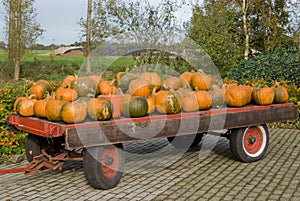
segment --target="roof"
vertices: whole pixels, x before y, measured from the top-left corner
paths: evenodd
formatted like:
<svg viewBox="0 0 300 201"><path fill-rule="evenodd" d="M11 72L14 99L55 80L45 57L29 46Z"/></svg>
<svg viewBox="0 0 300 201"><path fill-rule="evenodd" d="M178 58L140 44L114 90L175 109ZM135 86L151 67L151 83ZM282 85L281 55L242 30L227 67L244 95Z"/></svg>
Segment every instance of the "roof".
<svg viewBox="0 0 300 201"><path fill-rule="evenodd" d="M83 51L83 47L81 46L67 46L65 47L61 47L57 49L52 52L54 55L62 55L74 50L79 50Z"/></svg>

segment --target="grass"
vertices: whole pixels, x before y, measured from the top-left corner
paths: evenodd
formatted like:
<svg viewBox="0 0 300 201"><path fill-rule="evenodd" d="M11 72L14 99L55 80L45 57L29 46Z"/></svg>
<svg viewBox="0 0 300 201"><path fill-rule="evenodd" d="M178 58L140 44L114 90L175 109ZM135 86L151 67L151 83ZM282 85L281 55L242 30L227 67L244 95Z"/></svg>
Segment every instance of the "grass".
<svg viewBox="0 0 300 201"><path fill-rule="evenodd" d="M21 64L20 77L22 79L35 81L40 79L51 80L61 80L67 75L72 75L76 74L83 75L84 73L85 61L85 57L81 56L52 56L46 55L49 51L41 50L43 51L33 51L23 57ZM106 75L110 76L120 71L124 71L128 67L130 68L134 66L134 61L132 57L124 57L106 56L108 57L94 58L92 60L92 74L102 75L103 73L107 71ZM7 62L7 55L4 50L0 50L0 83L11 81L13 77L13 66Z"/></svg>

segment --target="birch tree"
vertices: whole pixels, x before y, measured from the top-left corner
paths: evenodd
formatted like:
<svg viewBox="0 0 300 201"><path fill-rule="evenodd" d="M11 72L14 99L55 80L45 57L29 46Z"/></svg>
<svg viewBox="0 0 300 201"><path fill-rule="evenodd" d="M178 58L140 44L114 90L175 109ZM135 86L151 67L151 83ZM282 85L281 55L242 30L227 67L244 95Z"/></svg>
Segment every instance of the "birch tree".
<svg viewBox="0 0 300 201"><path fill-rule="evenodd" d="M35 42L37 38L41 36L44 30L40 26L36 21L37 12L34 6L35 0L3 0L2 2L6 12L5 20L6 24L6 36L8 43L8 49L7 47L8 55L8 60L14 69L14 79L18 80L20 76L20 67L23 56L27 48L31 46Z"/></svg>

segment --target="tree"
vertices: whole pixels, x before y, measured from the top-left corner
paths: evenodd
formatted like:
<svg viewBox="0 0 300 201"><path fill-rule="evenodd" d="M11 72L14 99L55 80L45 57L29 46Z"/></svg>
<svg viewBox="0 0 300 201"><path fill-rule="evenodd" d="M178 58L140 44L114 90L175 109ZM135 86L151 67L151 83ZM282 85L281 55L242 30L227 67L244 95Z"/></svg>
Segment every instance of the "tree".
<svg viewBox="0 0 300 201"><path fill-rule="evenodd" d="M8 43L7 52L8 50L8 60L14 67L14 78L15 80L19 79L20 73L20 68L21 60L25 52L26 48L31 46L35 42L37 38L41 36L44 30L40 26L35 20L37 14L34 5L35 0L3 0L3 4L6 11L6 32Z"/></svg>
<svg viewBox="0 0 300 201"><path fill-rule="evenodd" d="M176 22L175 13L182 3L178 3L177 1L167 0L163 0L157 5L151 4L149 0L141 0L143 1L133 0L124 1L118 0L94 0L93 2L91 18L91 37L92 49L104 41L112 36L125 33L130 33L129 37L136 41L154 41L162 41L161 34L167 35L175 30ZM79 24L82 28L82 36L86 36L87 20L81 18ZM146 31L151 32L151 38L149 35L145 35ZM160 33L155 35L154 33Z"/></svg>
<svg viewBox="0 0 300 201"><path fill-rule="evenodd" d="M89 57L91 50L91 23L92 7L92 0L88 0L87 16L86 31L86 62L86 69L87 73L91 72L90 58Z"/></svg>
<svg viewBox="0 0 300 201"><path fill-rule="evenodd" d="M239 9L241 10L242 14L243 29L244 37L244 59L248 61L250 49L249 38L248 23L247 18L247 14L249 7L249 0L233 0Z"/></svg>
<svg viewBox="0 0 300 201"><path fill-rule="evenodd" d="M251 41L253 48L262 52L265 51L270 51L272 52L277 49L286 49L287 47L286 41L288 37L289 27L289 21L290 13L287 6L288 4L288 0L251 0L249 4L251 4L249 10L248 18L250 26L250 33L252 37Z"/></svg>
<svg viewBox="0 0 300 201"><path fill-rule="evenodd" d="M239 40L240 38L240 33L237 27L241 26L240 25L237 19L238 14L233 5L232 2L225 0L210 0L204 2L204 6L198 5L194 5L192 18L191 19L190 24L187 25L188 35L191 39L197 42L208 53L215 64L218 68L222 76L226 76L226 72L240 61L242 56L242 46Z"/></svg>

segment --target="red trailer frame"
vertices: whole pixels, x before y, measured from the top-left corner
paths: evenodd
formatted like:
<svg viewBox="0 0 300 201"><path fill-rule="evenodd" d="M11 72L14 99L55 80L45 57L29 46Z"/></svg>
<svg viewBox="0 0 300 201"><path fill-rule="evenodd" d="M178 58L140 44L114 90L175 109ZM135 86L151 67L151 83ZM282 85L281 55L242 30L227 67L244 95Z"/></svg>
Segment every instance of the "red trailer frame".
<svg viewBox="0 0 300 201"><path fill-rule="evenodd" d="M66 150L78 149L79 148L84 150L82 158L75 157L75 160L83 159L84 163L84 169L89 183L94 187L100 189L107 189L112 188L118 184L121 178L124 164L124 157L121 152L122 143L140 140L158 138L167 138L172 143L175 138L180 139L180 144L172 144L180 148L187 138L193 138L193 143L186 146L192 146L198 144L205 133L221 130L226 130L228 132L221 134L230 140L230 144L233 155L239 160L246 162L251 162L259 160L263 157L268 147L269 137L267 123L297 119L297 107L292 103L283 103L264 106L254 105L249 105L237 108L227 107L187 113L183 112L178 114L164 115L159 114L138 118L131 118L123 117L106 121L96 121L88 120L82 123L76 124L68 124L51 122L47 120L31 117L22 117L18 115L9 115L6 122L20 130L30 133L27 139L27 146L26 151L27 157L30 161L42 154L46 155L47 160L46 165L50 167L55 166L52 162L57 161L71 160L67 154L56 153L60 159L51 158L56 155L44 153L45 143L44 139L58 139L62 140ZM144 128L150 125L159 125L163 120L163 125L155 136L150 135L143 129L134 129L138 127ZM132 134L125 133L124 128L128 131L133 130ZM100 164L100 168L95 171L95 167L99 167ZM51 164L47 163L51 160Z"/></svg>

